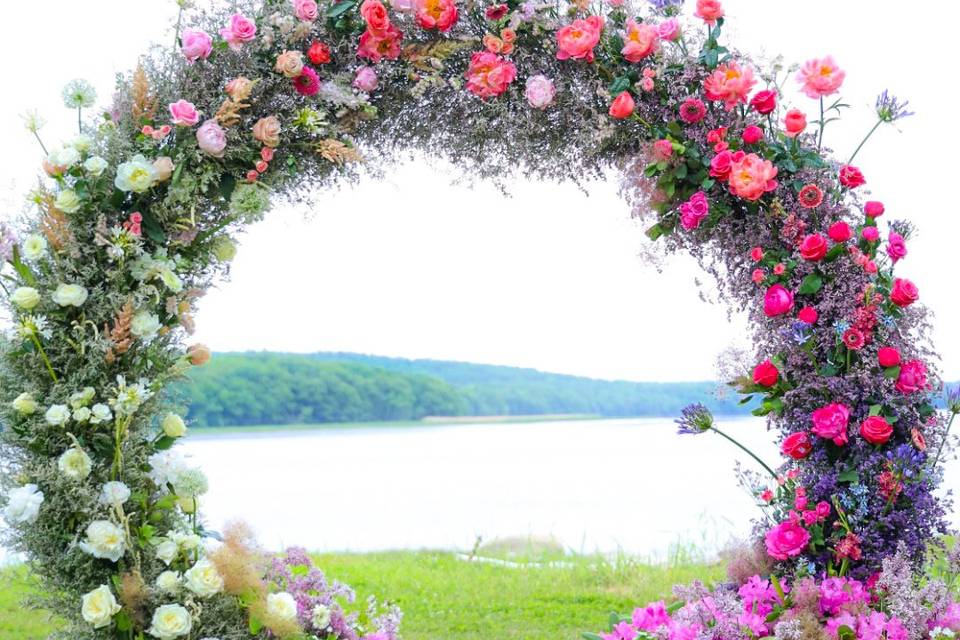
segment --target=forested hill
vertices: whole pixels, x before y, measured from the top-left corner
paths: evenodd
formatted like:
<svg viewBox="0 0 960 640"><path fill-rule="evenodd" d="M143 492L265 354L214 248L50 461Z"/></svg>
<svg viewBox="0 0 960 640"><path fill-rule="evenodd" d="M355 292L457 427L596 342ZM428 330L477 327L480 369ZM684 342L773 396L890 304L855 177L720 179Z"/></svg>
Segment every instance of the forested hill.
<svg viewBox="0 0 960 640"><path fill-rule="evenodd" d="M177 393L189 405L189 418L198 426L270 425L391 420L416 420L430 416L481 416L563 414L588 414L609 417L676 416L687 403L702 401L719 414L748 413L734 398L721 401L714 398L715 382L669 383L643 383L599 380L512 367L431 360L412 360L344 353L288 354L284 353L217 353L209 364L192 372L191 383L179 385Z"/></svg>

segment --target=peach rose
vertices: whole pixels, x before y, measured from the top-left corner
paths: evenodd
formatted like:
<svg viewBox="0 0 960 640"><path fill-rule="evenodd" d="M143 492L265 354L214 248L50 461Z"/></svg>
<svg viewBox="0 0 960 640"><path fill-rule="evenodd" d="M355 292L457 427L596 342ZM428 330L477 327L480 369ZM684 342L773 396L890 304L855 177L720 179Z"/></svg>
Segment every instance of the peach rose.
<svg viewBox="0 0 960 640"><path fill-rule="evenodd" d="M264 145L273 148L277 147L279 143L279 136L281 129L280 121L274 116L271 116L261 119L253 126L253 137Z"/></svg>
<svg viewBox="0 0 960 640"><path fill-rule="evenodd" d="M775 178L777 174L777 168L769 161L761 158L755 154L751 153L744 156L732 164L729 177L729 190L735 195L744 199L752 201L757 200L767 192L776 189L777 185Z"/></svg>
<svg viewBox="0 0 960 640"><path fill-rule="evenodd" d="M189 346L186 356L193 366L202 366L210 360L211 356L210 349L205 345L199 343Z"/></svg>
<svg viewBox="0 0 960 640"><path fill-rule="evenodd" d="M166 156L163 156L158 158L154 161L153 166L156 171L158 182L164 182L170 179L174 171L175 167L171 158Z"/></svg>
<svg viewBox="0 0 960 640"><path fill-rule="evenodd" d="M719 0L697 0L695 15L700 18L709 25L715 24L718 19L724 16L724 10Z"/></svg>
<svg viewBox="0 0 960 640"><path fill-rule="evenodd" d="M278 55L275 65L275 71L282 74L286 77L292 79L298 77L301 73L304 66L304 62L302 53L298 51L290 51L288 50Z"/></svg>
<svg viewBox="0 0 960 640"><path fill-rule="evenodd" d="M251 89L254 82L245 77L239 77L230 81L225 87L225 91L233 100L238 101L249 95Z"/></svg>
<svg viewBox="0 0 960 640"><path fill-rule="evenodd" d="M798 109L791 109L786 113L784 123L785 135L792 138L797 136L804 131L807 125L806 115Z"/></svg>
<svg viewBox="0 0 960 640"><path fill-rule="evenodd" d="M592 63L594 59L594 48L599 42L601 32L604 26L604 18L599 16L591 16L586 19L579 19L570 24L559 29L556 34L558 49L556 56L558 60L575 59L582 59Z"/></svg>

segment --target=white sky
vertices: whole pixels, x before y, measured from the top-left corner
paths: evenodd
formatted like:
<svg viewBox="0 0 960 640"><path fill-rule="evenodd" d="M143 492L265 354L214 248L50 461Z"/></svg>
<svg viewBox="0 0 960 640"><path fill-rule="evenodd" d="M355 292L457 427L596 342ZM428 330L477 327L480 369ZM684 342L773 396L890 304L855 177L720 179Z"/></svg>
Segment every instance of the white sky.
<svg viewBox="0 0 960 640"><path fill-rule="evenodd" d="M715 355L745 334L743 319L728 322L725 308L701 303L693 279L701 275L690 259L672 258L661 275L636 257L646 240L617 196L615 182L593 185L589 198L570 185L520 184L508 200L492 187L453 187L450 175L422 163L402 166L384 181L321 196L314 212L278 208L243 237L231 282L210 293L200 306L198 338L217 350L261 349L295 351L337 350L518 365L588 376L642 380L712 379ZM783 54L788 63L831 53L848 73L843 94L853 106L842 124L830 126L825 141L846 156L871 125L873 97L884 88L909 99L918 115L903 122L901 134L889 127L881 129L857 159L876 198L887 202L887 218L910 217L921 229L899 271L919 284L923 301L936 310L936 336L949 378L960 378L960 308L956 296L957 217L955 159L960 143L956 122L958 93L951 64L960 9L956 3L938 3L935 10L913 11L901 2L816 0L789 3L766 0L725 0L729 20L726 41L755 54ZM94 3L49 0L5 5L7 30L0 46L5 82L0 111L5 148L0 157L3 216L16 209L35 178L42 155L16 115L37 107L50 122L43 134L49 148L75 133L75 116L63 108L59 90L74 76L95 82L104 105L110 97L114 74L132 67L149 40L172 41L173 0L98 0ZM794 101L814 118L812 100L797 96Z"/></svg>

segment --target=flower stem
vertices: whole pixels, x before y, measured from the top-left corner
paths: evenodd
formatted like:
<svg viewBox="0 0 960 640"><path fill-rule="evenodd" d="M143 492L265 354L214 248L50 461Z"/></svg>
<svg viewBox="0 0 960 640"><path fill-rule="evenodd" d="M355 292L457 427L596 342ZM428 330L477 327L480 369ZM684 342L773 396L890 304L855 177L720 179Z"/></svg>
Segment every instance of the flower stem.
<svg viewBox="0 0 960 640"><path fill-rule="evenodd" d="M883 120L878 120L874 125L856 148L851 156L847 162L847 164L851 164L856 156L867 141L873 134L877 129L883 122Z"/></svg>
<svg viewBox="0 0 960 640"><path fill-rule="evenodd" d="M818 140L818 151L820 151L822 147L823 136L824 134L825 122L824 103L822 95L820 98L820 126Z"/></svg>
<svg viewBox="0 0 960 640"><path fill-rule="evenodd" d="M34 333L31 337L33 343L37 349L52 379L55 384L59 382L58 378L53 369L49 359L39 340Z"/></svg>
<svg viewBox="0 0 960 640"><path fill-rule="evenodd" d="M778 477L776 473L754 453L734 438L723 432L714 426L711 426L710 429L728 440L750 456L759 464L775 479Z"/></svg>
<svg viewBox="0 0 960 640"><path fill-rule="evenodd" d="M78 107L77 109L78 115L78 133L82 135L82 107Z"/></svg>
<svg viewBox="0 0 960 640"><path fill-rule="evenodd" d="M182 22L183 9L184 9L183 3L178 2L179 7L174 37L173 50L174 56L176 52L179 43L181 26Z"/></svg>
<svg viewBox="0 0 960 640"><path fill-rule="evenodd" d="M953 423L955 419L957 414L953 413L949 421L943 437L940 443L935 457L931 466L931 468L935 469L940 457L947 440Z"/></svg>
<svg viewBox="0 0 960 640"><path fill-rule="evenodd" d="M42 150L45 155L49 155L47 149L41 139L37 131L34 131L33 133L36 139L40 145Z"/></svg>

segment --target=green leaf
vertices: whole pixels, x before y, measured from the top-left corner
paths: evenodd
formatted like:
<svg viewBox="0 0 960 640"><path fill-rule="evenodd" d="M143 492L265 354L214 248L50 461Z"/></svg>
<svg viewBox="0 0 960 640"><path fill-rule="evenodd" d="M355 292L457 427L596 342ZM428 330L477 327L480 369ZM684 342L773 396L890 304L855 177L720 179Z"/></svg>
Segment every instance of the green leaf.
<svg viewBox="0 0 960 640"><path fill-rule="evenodd" d="M686 178L688 172L686 164L680 164L677 168L674 173L675 177L680 180Z"/></svg>
<svg viewBox="0 0 960 640"><path fill-rule="evenodd" d="M223 198L228 201L230 200L236 185L236 180L231 174L224 174L221 180L219 187L220 192Z"/></svg>
<svg viewBox="0 0 960 640"><path fill-rule="evenodd" d="M117 630L123 632L129 631L132 627L132 623L126 610L121 610L114 616L114 620Z"/></svg>
<svg viewBox="0 0 960 640"><path fill-rule="evenodd" d="M629 89L631 83L628 77L624 76L621 76L614 79L614 80L609 86L609 91L612 95L616 96Z"/></svg>
<svg viewBox="0 0 960 640"><path fill-rule="evenodd" d="M884 373L885 378L893 380L898 378L901 371L901 367L897 366L885 368Z"/></svg>
<svg viewBox="0 0 960 640"><path fill-rule="evenodd" d="M859 475L857 469L850 469L838 475L837 482L845 483L849 483L854 484L859 482Z"/></svg>
<svg viewBox="0 0 960 640"><path fill-rule="evenodd" d="M797 292L802 295L812 295L817 293L822 288L823 280L819 274L815 273L812 273L804 278Z"/></svg>
<svg viewBox="0 0 960 640"><path fill-rule="evenodd" d="M169 436L164 435L156 441L154 445L155 449L159 451L170 449L176 441L176 439Z"/></svg>
<svg viewBox="0 0 960 640"><path fill-rule="evenodd" d="M843 254L846 248L844 244L835 244L827 253L824 259L827 262L831 262L837 259L841 255Z"/></svg>
<svg viewBox="0 0 960 640"><path fill-rule="evenodd" d="M744 397L739 400L738 404L740 405L744 405L752 401L754 397L752 394Z"/></svg>
<svg viewBox="0 0 960 640"><path fill-rule="evenodd" d="M879 416L881 414L883 407L879 404L874 404L869 407L869 417Z"/></svg>
<svg viewBox="0 0 960 640"><path fill-rule="evenodd" d="M356 6L356 2L353 0L346 0L348 1L336 3L329 8L326 12L326 17L329 19L335 19L339 17Z"/></svg>
<svg viewBox="0 0 960 640"><path fill-rule="evenodd" d="M147 211L142 213L143 220L142 225L143 230L149 239L159 245L165 245L167 240L166 234L155 217Z"/></svg>
<svg viewBox="0 0 960 640"><path fill-rule="evenodd" d="M831 377L835 376L839 373L839 369L835 366L831 364L825 364L820 368L819 373L822 376L827 377Z"/></svg>
<svg viewBox="0 0 960 640"><path fill-rule="evenodd" d="M852 628L846 625L843 625L838 628L837 633L837 640L856 640L856 635Z"/></svg>
<svg viewBox="0 0 960 640"><path fill-rule="evenodd" d="M14 268L25 284L30 285L35 284L36 280L33 274L27 265L23 263L20 257L20 253L19 246L14 245L11 262Z"/></svg>
<svg viewBox="0 0 960 640"><path fill-rule="evenodd" d="M597 634L593 633L582 633L582 637L586 640L602 640L601 636Z"/></svg>
<svg viewBox="0 0 960 640"><path fill-rule="evenodd" d="M664 235L664 231L661 225L658 223L652 226L645 232L647 236L650 240L655 241Z"/></svg>

